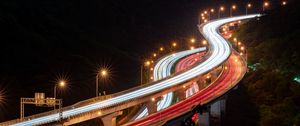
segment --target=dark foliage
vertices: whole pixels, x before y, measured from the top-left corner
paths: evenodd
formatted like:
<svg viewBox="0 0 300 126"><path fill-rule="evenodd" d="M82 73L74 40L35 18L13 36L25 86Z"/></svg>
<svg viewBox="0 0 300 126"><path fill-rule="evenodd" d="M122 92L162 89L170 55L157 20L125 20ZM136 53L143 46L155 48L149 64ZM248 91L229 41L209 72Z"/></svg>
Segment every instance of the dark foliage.
<svg viewBox="0 0 300 126"><path fill-rule="evenodd" d="M285 7L281 7L270 11L258 20L252 21L240 28L236 35L242 42L246 42L248 52L249 66L259 62L259 64L256 71L250 71L244 79L243 82L252 100L256 105L259 111L260 115L258 124L264 126L300 125L299 123L300 111L300 85L293 80L293 77L300 74L300 62L299 58L300 54L300 29L299 31L300 22L296 19L300 16L298 12L300 2L295 2Z"/></svg>

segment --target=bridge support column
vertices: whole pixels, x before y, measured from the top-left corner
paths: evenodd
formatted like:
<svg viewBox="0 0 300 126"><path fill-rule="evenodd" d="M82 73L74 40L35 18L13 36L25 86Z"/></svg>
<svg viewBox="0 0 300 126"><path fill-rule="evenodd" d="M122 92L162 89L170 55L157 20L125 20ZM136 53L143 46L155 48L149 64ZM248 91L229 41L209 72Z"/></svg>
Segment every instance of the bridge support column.
<svg viewBox="0 0 300 126"><path fill-rule="evenodd" d="M204 112L203 113L199 115L198 121L198 123L199 121L198 126L210 126L210 112L208 111Z"/></svg>
<svg viewBox="0 0 300 126"><path fill-rule="evenodd" d="M154 98L146 102L145 104L148 111L148 113L149 115L157 112L157 105L158 101L159 101L163 98L159 97L158 98Z"/></svg>
<svg viewBox="0 0 300 126"><path fill-rule="evenodd" d="M101 118L102 122L103 122L104 126L116 126L117 125L116 122L116 117L123 114L123 112L121 111L117 111L119 112L115 112L111 114L105 116Z"/></svg>
<svg viewBox="0 0 300 126"><path fill-rule="evenodd" d="M186 97L186 89L179 89L177 92L178 102L184 100Z"/></svg>
<svg viewBox="0 0 300 126"><path fill-rule="evenodd" d="M215 124L213 125L219 126L221 125L222 117L225 113L226 105L226 99L224 98L222 99L221 99L212 104L210 110L211 115L212 119L212 122Z"/></svg>

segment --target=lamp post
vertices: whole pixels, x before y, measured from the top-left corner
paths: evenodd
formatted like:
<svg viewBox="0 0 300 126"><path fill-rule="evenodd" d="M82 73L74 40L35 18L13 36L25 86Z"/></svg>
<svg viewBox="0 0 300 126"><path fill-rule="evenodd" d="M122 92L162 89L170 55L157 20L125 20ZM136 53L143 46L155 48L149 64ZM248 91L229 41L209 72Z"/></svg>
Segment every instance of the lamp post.
<svg viewBox="0 0 300 126"><path fill-rule="evenodd" d="M177 44L176 42L173 42L172 45L174 48L178 45Z"/></svg>
<svg viewBox="0 0 300 126"><path fill-rule="evenodd" d="M282 1L282 6L284 6L288 3L286 1Z"/></svg>
<svg viewBox="0 0 300 126"><path fill-rule="evenodd" d="M191 38L190 41L191 43L195 43L196 39L195 41L195 38Z"/></svg>
<svg viewBox="0 0 300 126"><path fill-rule="evenodd" d="M222 5L219 9L218 14L218 18L220 18L220 15L221 11L224 11L224 7Z"/></svg>
<svg viewBox="0 0 300 126"><path fill-rule="evenodd" d="M66 84L67 83L63 80L60 81L56 84L54 86L54 99L56 99L57 87L64 87ZM54 104L54 108L55 110L55 106Z"/></svg>
<svg viewBox="0 0 300 126"><path fill-rule="evenodd" d="M207 41L205 40L203 40L202 43L203 45L207 45Z"/></svg>
<svg viewBox="0 0 300 126"><path fill-rule="evenodd" d="M141 76L140 74L141 78L141 86L143 83L143 78L144 66L149 67L151 63L151 61L149 60L147 61L145 61L144 64L141 65L141 71L140 72ZM163 51L163 47L161 47L160 50ZM153 69L153 68L152 67L152 69Z"/></svg>
<svg viewBox="0 0 300 126"><path fill-rule="evenodd" d="M215 10L212 8L211 10L210 8L210 13L213 14ZM211 20L211 17L213 15L208 16L210 17L209 19Z"/></svg>
<svg viewBox="0 0 300 126"><path fill-rule="evenodd" d="M108 73L106 69L102 69L100 72L99 70L96 76L96 97L99 96L99 79L101 75L101 77L105 77L109 74Z"/></svg>
<svg viewBox="0 0 300 126"><path fill-rule="evenodd" d="M60 81L58 82L60 83L55 84L54 89L54 98L56 99L57 86L58 87L64 87L66 83L64 83L66 82L62 80Z"/></svg>
<svg viewBox="0 0 300 126"><path fill-rule="evenodd" d="M232 7L230 9L230 17L232 17L232 11L236 9L236 5L232 5Z"/></svg>
<svg viewBox="0 0 300 126"><path fill-rule="evenodd" d="M251 8L252 6L249 2L246 7L246 15L248 15L248 8Z"/></svg>
<svg viewBox="0 0 300 126"><path fill-rule="evenodd" d="M264 2L263 5L263 11L265 11L265 10L269 5L269 3L268 2Z"/></svg>

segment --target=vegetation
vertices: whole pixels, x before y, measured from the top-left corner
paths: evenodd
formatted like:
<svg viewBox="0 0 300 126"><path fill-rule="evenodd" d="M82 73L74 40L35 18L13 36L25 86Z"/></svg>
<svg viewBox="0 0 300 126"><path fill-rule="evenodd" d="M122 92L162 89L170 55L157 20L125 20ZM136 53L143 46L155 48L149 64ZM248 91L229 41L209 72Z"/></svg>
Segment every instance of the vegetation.
<svg viewBox="0 0 300 126"><path fill-rule="evenodd" d="M264 126L300 125L300 85L293 78L300 74L300 58L299 60L300 52L299 47L300 37L300 28L299 30L300 22L295 17L299 17L298 8L300 4L299 1L284 7L282 7L271 10L264 16L249 22L245 25L241 27L235 35L241 42L246 42L246 46L248 49L248 61L249 65L256 64L256 70L253 70L248 73L242 82L246 88L246 90L250 96L251 100L256 106L259 112L259 117L258 124Z"/></svg>

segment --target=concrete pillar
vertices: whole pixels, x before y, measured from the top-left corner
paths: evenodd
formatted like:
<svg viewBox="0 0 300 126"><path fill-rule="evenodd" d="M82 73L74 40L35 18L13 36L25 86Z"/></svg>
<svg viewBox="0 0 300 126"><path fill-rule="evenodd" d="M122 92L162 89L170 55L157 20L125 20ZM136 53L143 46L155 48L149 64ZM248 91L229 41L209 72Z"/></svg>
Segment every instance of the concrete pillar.
<svg viewBox="0 0 300 126"><path fill-rule="evenodd" d="M116 126L117 124L116 125L116 120L117 116L121 115L124 113L121 111L117 111L119 112L116 112L106 115L103 117L101 119L104 125L105 126Z"/></svg>
<svg viewBox="0 0 300 126"><path fill-rule="evenodd" d="M197 82L199 87L199 91L200 90L204 89L207 85L206 82L205 77L201 77L202 78L199 78L198 82Z"/></svg>
<svg viewBox="0 0 300 126"><path fill-rule="evenodd" d="M207 112L203 112L203 113L199 115L198 122L198 126L210 126L210 114L208 110Z"/></svg>
<svg viewBox="0 0 300 126"><path fill-rule="evenodd" d="M222 117L225 113L226 105L226 99L224 98L225 99L221 99L212 104L210 109L211 117L213 118L212 122L213 121L215 125L221 125Z"/></svg>
<svg viewBox="0 0 300 126"><path fill-rule="evenodd" d="M188 89L188 87L185 87L187 88L177 90L176 92L177 96L177 102L184 100L186 97L186 89Z"/></svg>
<svg viewBox="0 0 300 126"><path fill-rule="evenodd" d="M148 113L149 115L157 112L157 102L161 100L163 98L161 97L156 97L158 98L154 98L146 102L145 104L148 111Z"/></svg>
<svg viewBox="0 0 300 126"><path fill-rule="evenodd" d="M149 101L145 104L148 111L148 113L149 115L154 113L157 112L157 101Z"/></svg>
<svg viewBox="0 0 300 126"><path fill-rule="evenodd" d="M210 108L211 116L216 118L220 118L221 112L221 103L219 99L218 101L214 102L211 106Z"/></svg>
<svg viewBox="0 0 300 126"><path fill-rule="evenodd" d="M223 115L224 116L225 115L226 107L226 98L223 99L219 101L222 103L220 104L221 110L220 108L221 112L221 120Z"/></svg>

